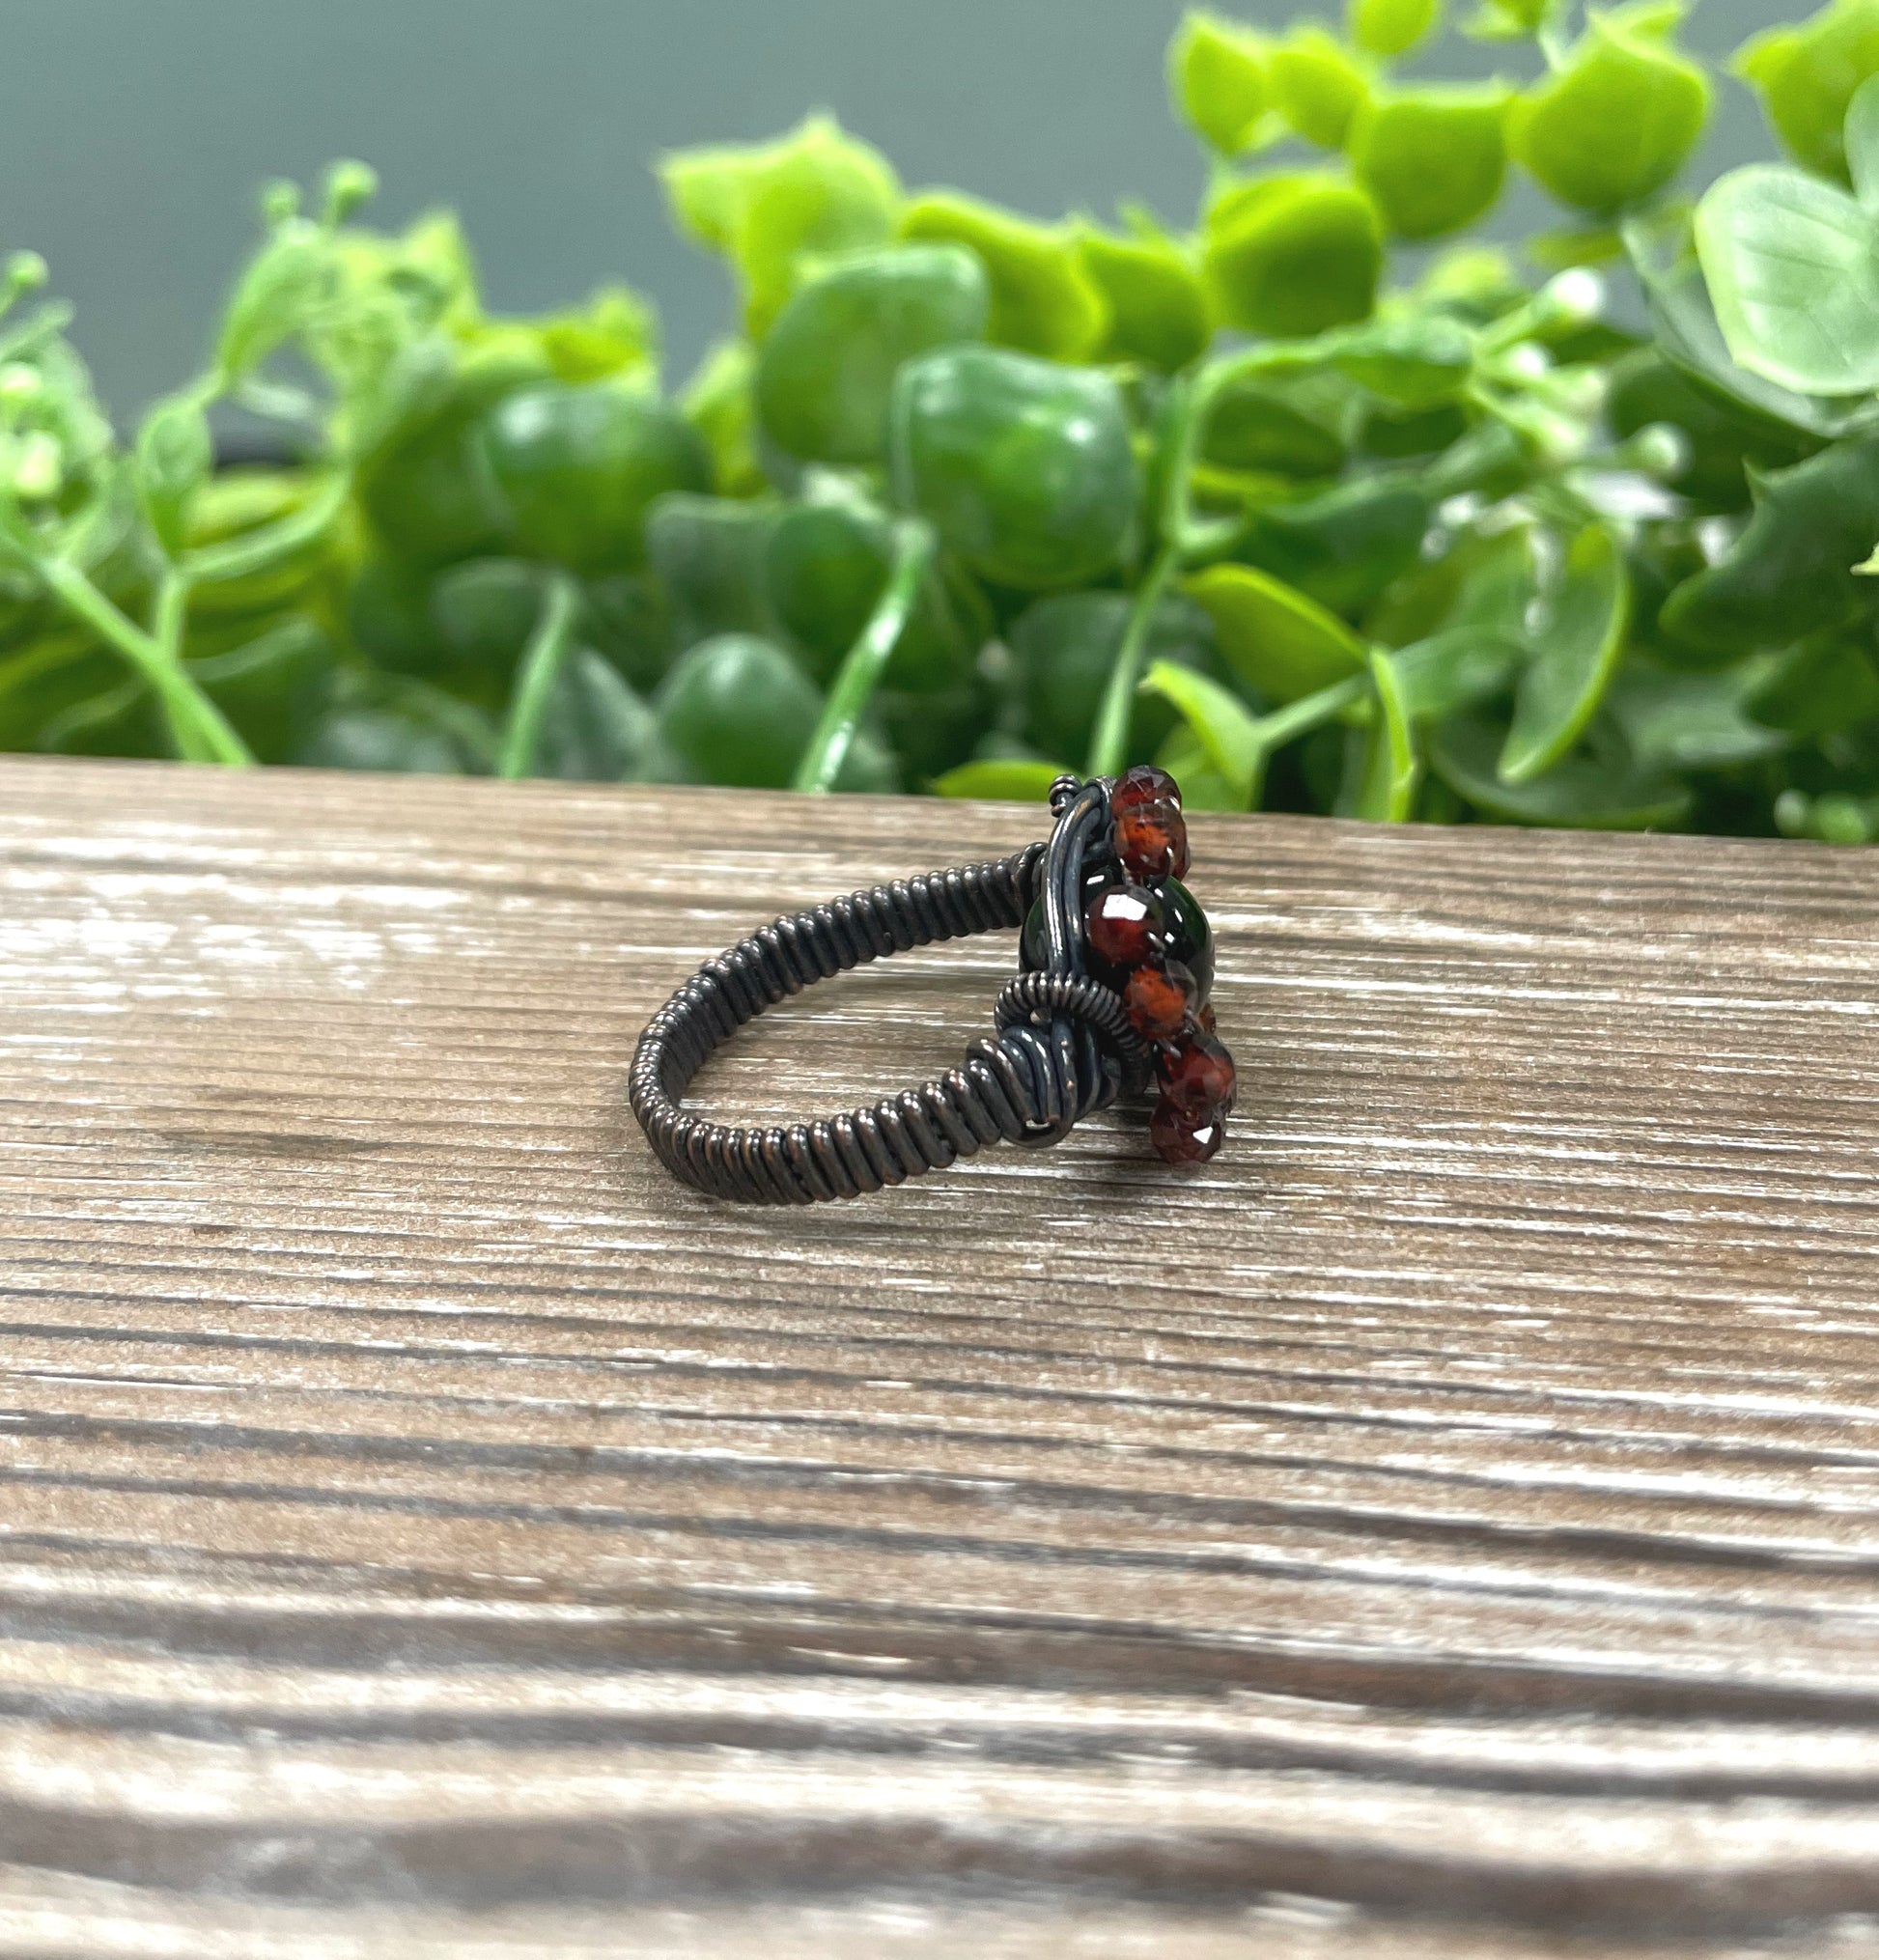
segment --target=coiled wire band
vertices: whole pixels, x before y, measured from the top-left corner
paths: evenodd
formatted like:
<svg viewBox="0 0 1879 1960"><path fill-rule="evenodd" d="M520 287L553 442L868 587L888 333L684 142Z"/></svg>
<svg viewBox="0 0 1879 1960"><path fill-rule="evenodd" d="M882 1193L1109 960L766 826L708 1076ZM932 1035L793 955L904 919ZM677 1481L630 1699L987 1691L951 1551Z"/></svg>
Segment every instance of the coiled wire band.
<svg viewBox="0 0 1879 1960"><path fill-rule="evenodd" d="M1151 1059L1115 993L1085 973L1081 891L1086 870L1112 858L1108 782L1063 778L1052 789L1053 835L1002 859L894 881L775 920L709 962L667 1001L642 1033L630 1077L631 1106L658 1156L676 1176L712 1196L744 1202L803 1204L877 1191L1001 1141L1035 1147L1059 1142L1077 1121L1145 1080ZM678 1100L711 1052L754 1016L812 982L897 951L986 931L1019 928L1042 893L1045 957L1039 969L1020 973L1001 991L995 1011L996 1034L972 1041L960 1067L871 1106L788 1128L732 1128L684 1111Z"/></svg>

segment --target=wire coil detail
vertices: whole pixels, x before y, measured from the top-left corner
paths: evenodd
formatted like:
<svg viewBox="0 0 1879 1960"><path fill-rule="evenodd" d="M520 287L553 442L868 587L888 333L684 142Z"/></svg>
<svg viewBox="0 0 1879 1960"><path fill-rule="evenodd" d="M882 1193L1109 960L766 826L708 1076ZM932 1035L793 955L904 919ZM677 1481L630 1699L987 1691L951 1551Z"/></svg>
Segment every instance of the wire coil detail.
<svg viewBox="0 0 1879 1960"><path fill-rule="evenodd" d="M1110 853L1108 781L1061 777L1052 789L1053 834L1002 859L896 880L772 921L703 966L660 1009L641 1035L630 1077L630 1105L657 1155L674 1175L711 1196L740 1202L800 1204L856 1196L943 1167L999 1141L1036 1148L1056 1143L1078 1121L1146 1078L1151 1054L1130 1025L1120 996L1083 971L1081 896L1086 868ZM1006 985L995 1005L995 1033L972 1041L958 1068L866 1106L786 1128L730 1127L684 1110L680 1099L707 1057L755 1015L822 979L893 953L987 931L1018 929L1043 898L1043 962Z"/></svg>

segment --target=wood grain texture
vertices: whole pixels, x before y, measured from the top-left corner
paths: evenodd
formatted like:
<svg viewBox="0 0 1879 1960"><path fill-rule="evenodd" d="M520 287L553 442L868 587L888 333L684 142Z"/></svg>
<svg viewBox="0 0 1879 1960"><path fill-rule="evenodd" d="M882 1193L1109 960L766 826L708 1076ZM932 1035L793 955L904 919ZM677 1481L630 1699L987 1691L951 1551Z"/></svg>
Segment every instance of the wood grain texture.
<svg viewBox="0 0 1879 1960"><path fill-rule="evenodd" d="M603 1954L796 1960L934 1954L1492 1960L1514 1954L1879 1953L1879 857L1802 846L1201 819L1193 882L1221 933L1220 1020L1243 1071L1230 1148L1197 1174L1164 1173L1129 1115L1100 1118L1051 1154L1002 1152L857 1204L790 1213L716 1209L660 1174L623 1107L637 1029L693 965L772 914L866 882L1015 848L1040 815L1009 808L4 761L0 799L0 1955L585 1960ZM702 1106L760 1121L845 1106L955 1062L1013 959L1001 936L884 961L766 1014L700 1077Z"/></svg>

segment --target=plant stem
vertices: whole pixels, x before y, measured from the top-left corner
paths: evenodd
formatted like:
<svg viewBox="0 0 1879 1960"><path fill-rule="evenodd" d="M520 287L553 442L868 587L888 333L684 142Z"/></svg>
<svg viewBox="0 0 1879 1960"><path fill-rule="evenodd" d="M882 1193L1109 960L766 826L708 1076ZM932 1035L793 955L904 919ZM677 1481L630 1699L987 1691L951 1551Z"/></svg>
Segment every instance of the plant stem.
<svg viewBox="0 0 1879 1960"><path fill-rule="evenodd" d="M177 749L182 759L237 766L252 765L256 759L220 711L183 668L180 655L182 605L186 602L186 584L179 598L170 594L168 578L159 594L158 610L170 638L163 641L139 628L96 588L81 570L68 560L54 557L37 560L37 569L47 587L68 610L124 656L156 692Z"/></svg>
<svg viewBox="0 0 1879 1960"><path fill-rule="evenodd" d="M174 660L181 660L191 580L173 565L166 569L159 583L152 616L151 634L165 657Z"/></svg>
<svg viewBox="0 0 1879 1960"><path fill-rule="evenodd" d="M1222 547L1239 530L1239 521L1232 518L1197 519L1190 503L1192 479L1213 407L1227 388L1248 376L1274 369L1283 370L1293 358L1289 349L1254 346L1210 360L1183 385L1183 392L1174 408L1169 433L1169 462L1163 492L1161 530L1164 544L1176 549L1184 560Z"/></svg>
<svg viewBox="0 0 1879 1960"><path fill-rule="evenodd" d="M1136 594L1131 612L1109 674L1096 722L1085 774L1089 777L1116 775L1124 766L1129 727L1154 613L1181 560L1177 542L1165 543Z"/></svg>
<svg viewBox="0 0 1879 1960"><path fill-rule="evenodd" d="M1368 675L1360 673L1327 686L1262 716L1255 723L1264 752L1269 754L1365 697L1369 685Z"/></svg>
<svg viewBox="0 0 1879 1960"><path fill-rule="evenodd" d="M1273 755L1286 744L1365 699L1367 675L1359 674L1312 693L1254 720L1251 729L1256 742L1248 779L1247 808L1256 810L1261 806L1266 777Z"/></svg>
<svg viewBox="0 0 1879 1960"><path fill-rule="evenodd" d="M935 545L930 527L916 519L902 519L895 527L895 555L889 577L865 626L843 659L818 723L799 764L792 787L800 792L822 794L831 790L849 752L855 731L913 608Z"/></svg>
<svg viewBox="0 0 1879 1960"><path fill-rule="evenodd" d="M497 775L512 780L529 774L533 768L547 705L571 646L579 599L578 587L571 574L558 569L551 575L534 631L523 653L497 762Z"/></svg>
<svg viewBox="0 0 1879 1960"><path fill-rule="evenodd" d="M1243 376L1285 363L1285 351L1254 347L1210 361L1184 382L1172 408L1166 438L1168 457L1160 511L1162 548L1138 590L1104 694L1093 735L1086 774L1092 776L1117 774L1125 759L1128 728L1154 610L1171 579L1188 559L1221 547L1240 528L1234 518L1196 519L1191 505L1191 482L1210 414L1221 393Z"/></svg>
<svg viewBox="0 0 1879 1960"><path fill-rule="evenodd" d="M152 610L151 635L167 669L186 678L182 655L191 580L185 573L171 564L163 573ZM187 759L218 761L216 728L204 718L200 703L213 704L193 690L174 696L176 712L183 717L182 723L175 723L179 745ZM193 740L199 752L192 754L185 744ZM214 719L220 721L219 710L214 712Z"/></svg>

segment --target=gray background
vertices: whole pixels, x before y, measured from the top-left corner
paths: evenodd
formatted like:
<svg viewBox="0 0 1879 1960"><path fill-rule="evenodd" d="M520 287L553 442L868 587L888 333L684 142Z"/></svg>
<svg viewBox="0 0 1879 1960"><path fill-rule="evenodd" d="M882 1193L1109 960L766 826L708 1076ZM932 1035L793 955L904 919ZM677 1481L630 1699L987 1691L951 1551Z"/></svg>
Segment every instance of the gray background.
<svg viewBox="0 0 1879 1960"><path fill-rule="evenodd" d="M74 334L121 418L198 365L219 296L255 230L253 189L268 176L312 177L334 155L359 155L381 172L380 222L448 203L465 218L492 306L519 311L575 299L603 278L625 277L659 305L672 375L681 377L729 314L721 269L671 236L649 160L667 146L773 134L812 107L827 107L888 153L909 184L947 182L1049 216L1077 206L1107 213L1118 195L1141 197L1176 220L1191 213L1203 176L1195 145L1166 110L1161 62L1181 0L0 0L0 247L37 247L80 313ZM1692 43L1721 54L1754 28L1802 10L1768 0L1708 0L1689 31ZM1744 160L1766 146L1756 108L1736 83L1725 82L1708 164ZM1432 65L1457 72L1520 71L1520 51L1485 50L1450 38ZM1275 25L1297 9L1260 4L1248 15ZM1528 191L1508 218L1531 217L1538 197Z"/></svg>

